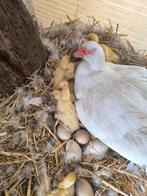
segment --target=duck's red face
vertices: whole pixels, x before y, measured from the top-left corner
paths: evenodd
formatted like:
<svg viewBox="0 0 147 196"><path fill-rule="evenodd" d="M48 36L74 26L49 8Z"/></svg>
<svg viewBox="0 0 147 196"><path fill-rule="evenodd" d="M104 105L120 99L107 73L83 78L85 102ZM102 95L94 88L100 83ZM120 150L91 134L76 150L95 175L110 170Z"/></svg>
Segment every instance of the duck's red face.
<svg viewBox="0 0 147 196"><path fill-rule="evenodd" d="M88 55L92 55L95 54L95 48L93 49L89 49L84 47L80 47L74 54L74 57L77 58L83 58Z"/></svg>

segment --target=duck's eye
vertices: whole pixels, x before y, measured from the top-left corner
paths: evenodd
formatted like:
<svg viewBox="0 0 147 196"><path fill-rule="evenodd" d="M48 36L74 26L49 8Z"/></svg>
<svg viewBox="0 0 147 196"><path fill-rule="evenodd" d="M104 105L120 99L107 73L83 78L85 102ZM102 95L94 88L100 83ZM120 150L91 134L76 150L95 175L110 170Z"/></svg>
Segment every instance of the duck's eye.
<svg viewBox="0 0 147 196"><path fill-rule="evenodd" d="M80 51L81 56L84 56L88 54L87 49L85 48L81 48Z"/></svg>
<svg viewBox="0 0 147 196"><path fill-rule="evenodd" d="M86 50L84 49L81 51L85 54L86 54Z"/></svg>

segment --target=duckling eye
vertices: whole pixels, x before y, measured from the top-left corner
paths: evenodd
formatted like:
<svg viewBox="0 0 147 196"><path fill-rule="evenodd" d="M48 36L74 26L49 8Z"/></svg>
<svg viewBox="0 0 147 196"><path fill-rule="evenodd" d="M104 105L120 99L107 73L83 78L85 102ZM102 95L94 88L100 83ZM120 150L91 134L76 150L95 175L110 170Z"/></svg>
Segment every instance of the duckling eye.
<svg viewBox="0 0 147 196"><path fill-rule="evenodd" d="M70 73L70 68L67 68L67 72Z"/></svg>

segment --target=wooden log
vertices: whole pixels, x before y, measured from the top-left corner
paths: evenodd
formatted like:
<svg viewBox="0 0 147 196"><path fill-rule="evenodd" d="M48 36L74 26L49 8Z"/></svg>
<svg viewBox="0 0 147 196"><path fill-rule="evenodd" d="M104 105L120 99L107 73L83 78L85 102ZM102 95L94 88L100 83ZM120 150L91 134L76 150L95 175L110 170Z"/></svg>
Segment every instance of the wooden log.
<svg viewBox="0 0 147 196"><path fill-rule="evenodd" d="M0 95L2 96L10 94L14 91L15 87L21 84L26 78L28 76L34 71L44 65L44 64L48 57L48 51L43 45L40 39L36 23L32 18L25 6L21 0L0 0Z"/></svg>

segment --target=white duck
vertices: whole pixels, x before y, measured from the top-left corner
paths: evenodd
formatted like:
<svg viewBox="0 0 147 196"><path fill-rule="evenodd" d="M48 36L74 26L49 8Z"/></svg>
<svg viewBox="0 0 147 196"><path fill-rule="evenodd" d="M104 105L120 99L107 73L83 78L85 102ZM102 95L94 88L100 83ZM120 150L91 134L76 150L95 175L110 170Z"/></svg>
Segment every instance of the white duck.
<svg viewBox="0 0 147 196"><path fill-rule="evenodd" d="M101 140L105 144L118 153L129 160L141 166L147 166L147 71L144 67L135 66L121 65L105 62L104 52L100 45L92 41L87 41L75 52L74 56L82 59L81 63L79 64L75 74L75 84L74 89L77 100L76 103L76 107L79 118L83 124L89 131L93 135Z"/></svg>

